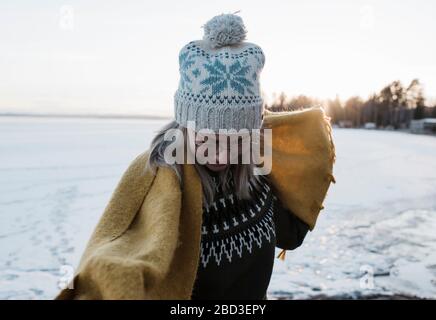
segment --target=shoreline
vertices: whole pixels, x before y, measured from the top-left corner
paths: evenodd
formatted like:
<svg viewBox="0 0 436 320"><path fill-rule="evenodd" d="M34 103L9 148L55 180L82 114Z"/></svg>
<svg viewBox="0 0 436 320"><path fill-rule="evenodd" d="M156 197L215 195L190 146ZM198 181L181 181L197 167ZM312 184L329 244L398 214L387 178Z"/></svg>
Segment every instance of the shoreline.
<svg viewBox="0 0 436 320"><path fill-rule="evenodd" d="M132 120L168 120L173 118L170 116L140 115L118 114L106 114L102 115L96 114L43 114L21 113L0 113L0 118L11 118L15 117L30 118L55 118L78 119L109 119Z"/></svg>

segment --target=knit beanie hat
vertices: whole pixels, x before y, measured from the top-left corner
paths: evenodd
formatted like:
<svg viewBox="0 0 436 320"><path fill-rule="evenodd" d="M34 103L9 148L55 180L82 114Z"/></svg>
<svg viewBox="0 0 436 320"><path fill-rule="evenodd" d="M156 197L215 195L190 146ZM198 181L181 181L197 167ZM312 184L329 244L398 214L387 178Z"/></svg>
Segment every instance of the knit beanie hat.
<svg viewBox="0 0 436 320"><path fill-rule="evenodd" d="M188 121L195 121L195 130L206 129L217 131L221 129L250 129L257 129L261 128L264 102L260 94L259 76L265 62L265 57L263 51L258 45L245 41L247 31L241 18L234 14L222 14L212 18L204 26L204 35L202 40L194 40L183 46L179 53L179 65L180 79L178 88L174 96L175 121L186 128Z"/></svg>

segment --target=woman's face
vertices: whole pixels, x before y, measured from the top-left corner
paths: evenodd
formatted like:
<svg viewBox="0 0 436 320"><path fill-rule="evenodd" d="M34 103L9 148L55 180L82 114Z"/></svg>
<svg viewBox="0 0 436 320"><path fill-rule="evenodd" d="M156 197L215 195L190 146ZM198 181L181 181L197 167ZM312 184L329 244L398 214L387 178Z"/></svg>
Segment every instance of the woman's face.
<svg viewBox="0 0 436 320"><path fill-rule="evenodd" d="M195 136L195 151L197 156L197 150L200 151L199 148L203 148L200 153L207 157L210 150L211 152L215 151L215 158L211 155L214 159L205 163L205 166L212 171L217 172L223 171L232 163L231 160L240 155L242 149L240 146L241 139L231 139L229 135L222 134L204 135L198 132ZM208 148L203 152L205 143L207 143ZM237 150L235 155L231 153L231 150Z"/></svg>

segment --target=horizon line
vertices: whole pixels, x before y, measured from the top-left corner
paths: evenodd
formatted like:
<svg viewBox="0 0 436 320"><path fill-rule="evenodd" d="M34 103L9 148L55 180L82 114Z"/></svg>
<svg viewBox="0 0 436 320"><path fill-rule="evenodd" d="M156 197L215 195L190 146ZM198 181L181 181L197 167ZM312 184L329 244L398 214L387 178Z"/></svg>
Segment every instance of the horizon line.
<svg viewBox="0 0 436 320"><path fill-rule="evenodd" d="M152 120L162 120L174 118L171 116L152 115L138 114L82 114L78 113L76 114L64 113L66 114L58 113L43 113L9 112L0 112L0 117L26 117L49 118L83 118L106 119L124 119L133 120L137 119Z"/></svg>

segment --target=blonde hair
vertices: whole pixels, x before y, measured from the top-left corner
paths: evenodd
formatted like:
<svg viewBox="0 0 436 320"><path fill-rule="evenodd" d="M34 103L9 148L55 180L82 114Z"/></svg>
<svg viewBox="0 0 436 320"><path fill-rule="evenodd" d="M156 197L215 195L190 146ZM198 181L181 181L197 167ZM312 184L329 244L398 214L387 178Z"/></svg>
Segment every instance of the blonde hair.
<svg viewBox="0 0 436 320"><path fill-rule="evenodd" d="M245 164L230 164L224 171L217 174L217 184L223 188L224 192L235 192L237 199L251 200L251 195L249 185L253 185L255 188L259 188L259 180L258 176L254 174L255 165L253 163ZM169 164L165 161L164 154L165 150L172 142L164 139L166 131L174 129L178 129L183 132L185 147L186 145L187 129L181 126L174 120L167 124L157 132L151 143L150 154L147 163L147 167L156 172L158 167L169 167L174 170L179 180L181 186L183 186L183 168L181 164ZM213 178L210 174L208 168L195 162L194 166L201 180L203 193L203 206L210 206L215 200L215 191L217 186ZM230 186L229 182L232 177L235 190L230 190Z"/></svg>

